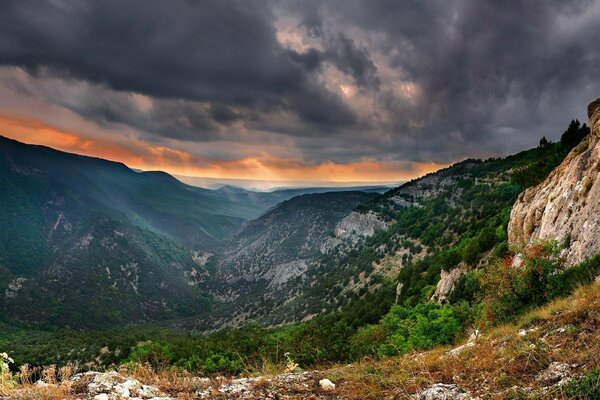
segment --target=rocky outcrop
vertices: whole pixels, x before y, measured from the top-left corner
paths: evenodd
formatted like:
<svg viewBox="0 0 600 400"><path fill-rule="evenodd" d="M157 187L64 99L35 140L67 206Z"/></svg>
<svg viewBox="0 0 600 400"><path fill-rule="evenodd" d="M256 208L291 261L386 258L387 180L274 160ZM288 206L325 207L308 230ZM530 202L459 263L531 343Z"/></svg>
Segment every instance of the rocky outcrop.
<svg viewBox="0 0 600 400"><path fill-rule="evenodd" d="M377 230L386 228L387 226L386 222L380 219L378 215L372 212L364 213L352 212L340 221L335 228L335 235L337 238L344 239L352 235L365 236L372 236Z"/></svg>
<svg viewBox="0 0 600 400"><path fill-rule="evenodd" d="M89 372L76 375L72 380L72 386L76 391L84 394L83 398L91 400L123 400L132 399L141 400L145 399L154 400L171 400L172 398L167 396L156 387L143 384L135 379L122 376L115 371L103 373L95 372Z"/></svg>
<svg viewBox="0 0 600 400"><path fill-rule="evenodd" d="M592 133L592 134L596 136L600 136L600 98L599 98L592 102L588 106L588 116Z"/></svg>
<svg viewBox="0 0 600 400"><path fill-rule="evenodd" d="M454 288L456 283L460 278L466 271L466 266L462 265L448 272L444 270L441 271L441 276L434 293L431 299L433 301L441 302L445 301Z"/></svg>
<svg viewBox="0 0 600 400"><path fill-rule="evenodd" d="M334 236L326 237L320 247L321 254L328 254L346 240L355 243L361 238L370 237L378 230L387 228L388 224L383 220L376 213L372 212L362 213L353 211L337 223L334 232Z"/></svg>
<svg viewBox="0 0 600 400"><path fill-rule="evenodd" d="M568 266L582 261L600 251L600 186L598 182L600 170L600 98L588 105L588 114L592 133L573 149L561 164L542 183L523 192L513 207L508 228L509 242L514 245L526 245L545 240L555 240L568 244L562 254Z"/></svg>

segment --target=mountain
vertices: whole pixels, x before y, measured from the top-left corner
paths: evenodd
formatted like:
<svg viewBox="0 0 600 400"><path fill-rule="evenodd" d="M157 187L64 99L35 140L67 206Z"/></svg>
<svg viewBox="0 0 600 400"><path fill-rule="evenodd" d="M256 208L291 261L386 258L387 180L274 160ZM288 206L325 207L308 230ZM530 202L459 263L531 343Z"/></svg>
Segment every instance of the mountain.
<svg viewBox="0 0 600 400"><path fill-rule="evenodd" d="M598 398L598 304L600 257L595 225L599 212L595 181L598 170L600 99L590 106L591 133L574 121L557 144L542 140L539 147L507 157L484 160L469 159L380 194L357 192L318 193L298 196L277 205L207 251L192 251L164 235L136 225L95 199L73 196L72 190L9 161L3 171L4 203L0 283L4 293L0 342L14 354L17 364L79 366L122 371L79 375L61 386L54 385L55 366L42 374L51 384L21 385L17 393L51 388L99 396L143 388L141 383L126 377L127 368L161 388L145 387L152 393L165 392L163 397L208 396L217 391L228 398L290 396L297 398L365 397L466 398ZM35 248L40 242L52 249L40 260L26 259L16 267L9 259L12 249ZM265 372L271 377L228 379L196 379L190 374L228 376ZM117 327L103 331L33 330L34 324L81 328ZM405 373L426 367L425 380ZM325 365L334 365L328 371L299 372ZM30 235L22 234L6 221L15 222Z"/></svg>
<svg viewBox="0 0 600 400"><path fill-rule="evenodd" d="M597 183L600 169L600 98L588 105L588 110L591 132L543 182L521 194L512 211L508 231L510 242L514 245L532 244L546 240L557 240L566 245L562 255L570 266L579 263L600 251L600 238L598 234L600 227L600 187Z"/></svg>
<svg viewBox="0 0 600 400"><path fill-rule="evenodd" d="M188 284L188 276L197 264L192 257L191 249L204 247L238 228L248 215L255 213L255 209L228 201L210 192L185 185L163 173L136 173L122 164L64 153L44 147L27 145L4 138L0 138L0 252L0 286L4 295L0 303L4 316L28 325L46 325L88 327L112 326L118 323L152 320L202 314L208 306L207 296L199 289Z"/></svg>
<svg viewBox="0 0 600 400"><path fill-rule="evenodd" d="M229 303L247 319L256 316L253 312L260 313L270 309L269 304L278 302L286 298L281 291L283 286L303 288L303 275L321 254L321 247L325 238L331 235L337 223L357 206L374 198L377 194L355 191L346 191L299 195L281 203L257 219L246 223L240 232L224 241L213 257L214 263L214 273L206 283L212 295Z"/></svg>
<svg viewBox="0 0 600 400"><path fill-rule="evenodd" d="M301 195L317 193L357 191L371 193L383 193L389 189L389 187L381 186L334 187L312 187L284 189L278 189L267 192L257 192L248 190L233 186L224 186L214 191L221 196L233 202L247 204L251 204L257 207L263 212L282 202Z"/></svg>
<svg viewBox="0 0 600 400"><path fill-rule="evenodd" d="M65 153L45 147L28 145L0 137L0 279L2 318L28 326L67 326L92 329L115 326L120 324L204 316L215 302L208 293L203 276L207 274L208 250L240 247L243 237L248 237L264 219L247 224L240 235L221 246L221 242L244 226L245 222L272 207L279 199L291 197L307 189L265 193L257 193L231 188L209 190L189 186L162 172L136 172L120 163ZM375 196L360 192L318 194L311 203L310 196L288 201L265 216L270 219L282 212L302 223L293 229L293 219L278 227L278 236L291 235L311 237L310 246L316 245L312 234L333 224L356 205ZM287 252L299 257L304 256L297 248L290 248ZM228 286L217 280L223 275L216 275L212 286Z"/></svg>
<svg viewBox="0 0 600 400"><path fill-rule="evenodd" d="M84 199L92 207L109 213L116 217L126 219L135 225L161 233L192 248L204 248L210 246L238 229L244 221L249 219L264 211L259 206L231 201L220 192L185 185L164 172L136 172L119 163L61 152L46 147L26 145L0 136L0 151L3 175L6 184L15 188L6 194L15 197L21 182L27 179L32 182L43 181L47 187L58 186L70 192L70 197Z"/></svg>
<svg viewBox="0 0 600 400"><path fill-rule="evenodd" d="M375 293L388 301L416 302L423 297L446 297L464 272L485 261L494 247L500 253L506 246L506 229L512 205L523 188L541 182L569 151L558 142L503 158L480 160L469 159L400 186L349 209L337 222L320 229L317 246L307 246L312 252L312 257L285 257L289 244L272 236L273 232L294 232L293 228L268 214L247 225L227 249L215 255L216 276L229 285L211 288L211 293L222 300L232 302L234 311L224 313L237 324L249 320L271 325L299 321L321 313L353 307ZM365 321L377 321L376 311L364 310ZM286 279L276 279L276 286L269 279L282 276ZM292 215L282 211L278 216ZM219 325L227 320L217 319Z"/></svg>
<svg viewBox="0 0 600 400"><path fill-rule="evenodd" d="M503 159L467 160L380 194L354 191L298 194L326 189L291 189L259 194L228 186L215 191L188 186L162 172L136 172L119 163L64 153L43 147L27 145L1 138L0 178L3 183L0 242L0 288L4 290L2 310L24 324L84 327L112 326L127 321L179 320L185 328L210 329L252 321L269 325L299 321L326 312L345 309L376 295L383 299L415 303L424 297L444 300L466 271L486 261L491 251L503 252L510 209L523 188L540 183L571 149L559 143L550 143ZM364 321L377 321L380 307L364 311Z"/></svg>

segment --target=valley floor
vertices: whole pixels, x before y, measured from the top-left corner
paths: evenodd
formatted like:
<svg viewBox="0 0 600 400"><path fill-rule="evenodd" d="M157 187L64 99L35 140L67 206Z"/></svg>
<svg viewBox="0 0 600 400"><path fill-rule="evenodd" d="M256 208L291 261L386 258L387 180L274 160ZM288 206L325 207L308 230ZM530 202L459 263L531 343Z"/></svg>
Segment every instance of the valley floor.
<svg viewBox="0 0 600 400"><path fill-rule="evenodd" d="M514 324L498 326L478 335L473 335L462 345L453 349L448 347L380 360L364 360L355 364L327 366L318 371L269 375L235 379L194 377L174 371L153 372L141 367L115 372L92 372L70 376L69 371L62 371L63 382L52 382L22 383L10 390L5 390L3 399L92 399L96 400L137 399L312 399L518 399L600 399L600 280L592 284L579 288L574 294L527 313ZM61 375L50 372L47 376Z"/></svg>

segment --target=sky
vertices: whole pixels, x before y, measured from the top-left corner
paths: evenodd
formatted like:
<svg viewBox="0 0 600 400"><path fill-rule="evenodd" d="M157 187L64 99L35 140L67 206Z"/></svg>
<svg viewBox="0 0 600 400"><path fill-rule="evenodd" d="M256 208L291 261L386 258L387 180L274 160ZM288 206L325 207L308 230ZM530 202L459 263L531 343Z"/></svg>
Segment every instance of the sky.
<svg viewBox="0 0 600 400"><path fill-rule="evenodd" d="M213 179L276 182L278 186L299 184L402 182L469 157L483 158L505 155L537 145L542 135L556 141L573 117L585 121L586 105L600 94L600 0L532 0L508 3L500 0L263 0L169 0L4 0L0 2L0 134L25 142L51 146L62 150L124 162L131 167Z"/></svg>

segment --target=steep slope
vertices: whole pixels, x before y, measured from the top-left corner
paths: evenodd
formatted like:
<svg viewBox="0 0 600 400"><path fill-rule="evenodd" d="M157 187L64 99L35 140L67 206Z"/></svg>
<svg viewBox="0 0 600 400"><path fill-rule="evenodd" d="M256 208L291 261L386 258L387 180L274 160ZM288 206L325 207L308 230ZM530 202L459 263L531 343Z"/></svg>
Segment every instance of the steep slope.
<svg viewBox="0 0 600 400"><path fill-rule="evenodd" d="M131 223L166 235L194 249L210 246L238 229L244 221L253 217L265 209L261 206L233 201L219 192L185 185L164 172L135 172L122 164L94 158L65 153L41 146L26 145L0 136L0 162L2 166L2 180L13 189L5 191L7 196L20 189L19 182L14 180L24 175L54 185L62 185L75 197L86 197L94 200L94 208L102 207L120 218L127 218Z"/></svg>
<svg viewBox="0 0 600 400"><path fill-rule="evenodd" d="M247 223L240 232L223 243L213 260L215 273L206 283L216 297L232 303L234 308L243 308L242 313L252 318L252 310L259 311L269 307L268 305L286 300L286 293L280 290L285 285L295 286L297 282L302 281L302 276L321 254L320 248L324 239L333 233L333 229L340 220L358 205L375 197L377 195L363 192L347 191L315 194L305 194L283 202L259 218Z"/></svg>
<svg viewBox="0 0 600 400"><path fill-rule="evenodd" d="M74 194L71 190L38 175L3 169L2 173L3 187L10 189L1 192L2 202L0 241L0 314L4 319L28 325L55 326L70 326L80 328L97 328L130 322L162 319L201 313L207 309L207 302L201 291L187 284L186 273L194 269L195 263L186 249L149 230L137 227L125 220L116 219L92 198Z"/></svg>
<svg viewBox="0 0 600 400"><path fill-rule="evenodd" d="M192 257L191 249L205 247L238 228L246 216L252 215L257 210L228 200L211 191L190 187L163 173L137 173L118 163L60 152L44 147L27 145L0 137L0 309L2 318L28 325L55 326L70 326L78 328L106 327L124 323L202 315L207 310L209 302L201 289L189 284L198 265Z"/></svg>
<svg viewBox="0 0 600 400"><path fill-rule="evenodd" d="M296 214L287 208L311 197L302 196L281 205L247 226L207 263L208 267L216 271L209 281L212 295L224 301L224 309L215 315L212 327L223 323L236 325L249 320L274 325L302 320L325 312L361 306L370 295L377 296L378 305L362 311L361 322L376 322L393 300L414 303L431 298L444 299L465 271L486 259L492 249L497 246L499 254L506 249L506 227L511 207L524 185L540 182L561 161L567 151L557 143L523 152L503 159L467 160L410 182L351 207L325 224L311 221L316 215L302 213ZM307 226L319 233L307 245ZM323 210L331 208L324 198L315 197ZM296 235L298 224L302 224L301 236ZM436 286L442 276L444 281L436 292ZM195 328L206 328L202 321ZM286 218L294 221L291 225Z"/></svg>
<svg viewBox="0 0 600 400"><path fill-rule="evenodd" d="M566 245L561 255L566 259L567 264L573 265L597 253L600 249L600 237L598 233L600 229L600 187L597 183L600 171L600 98L589 104L588 115L592 132L572 151L559 167L555 170L540 184L527 190L520 195L512 210L508 229L509 239L512 244L520 246L544 240L557 240Z"/></svg>

